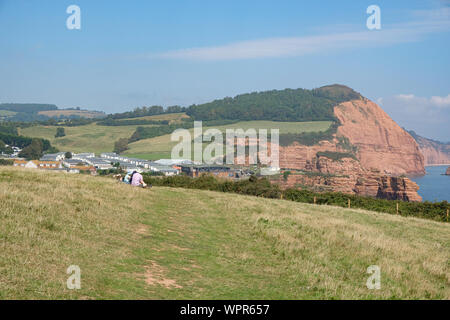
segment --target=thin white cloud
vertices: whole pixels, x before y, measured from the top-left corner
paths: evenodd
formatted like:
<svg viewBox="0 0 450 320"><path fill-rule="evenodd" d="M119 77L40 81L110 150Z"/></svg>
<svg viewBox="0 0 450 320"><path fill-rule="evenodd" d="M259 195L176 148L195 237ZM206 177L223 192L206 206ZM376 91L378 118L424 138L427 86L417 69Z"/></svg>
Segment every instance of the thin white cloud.
<svg viewBox="0 0 450 320"><path fill-rule="evenodd" d="M450 15L447 7L440 10L433 10L416 12L416 16L421 16L421 20L400 24L374 31L345 32L311 36L297 37L272 38L237 42L219 46L181 49L151 55L151 57L173 59L204 60L225 60L246 59L301 56L308 54L353 48L382 46L406 42L418 41L425 35L431 33L450 30Z"/></svg>
<svg viewBox="0 0 450 320"><path fill-rule="evenodd" d="M414 94L399 94L395 96L397 99L405 101L410 101L415 99L416 98Z"/></svg>
<svg viewBox="0 0 450 320"><path fill-rule="evenodd" d="M384 97L383 102L383 109L400 125L409 129L412 129L424 136L443 141L448 141L450 134L450 126L447 125L450 121L450 110L448 102L450 101L450 94L445 97L436 96L430 97L423 97L412 94L399 94L394 96Z"/></svg>
<svg viewBox="0 0 450 320"><path fill-rule="evenodd" d="M450 94L445 97L435 96L433 96L431 97L430 102L434 105L438 106L439 107L450 107Z"/></svg>
<svg viewBox="0 0 450 320"><path fill-rule="evenodd" d="M413 105L419 105L424 108L437 107L443 108L444 107L450 107L450 94L446 96L440 97L442 96L432 96L431 98L421 97L416 96L413 94L399 94L395 96L394 96L397 101L401 101L407 103L408 103L412 106Z"/></svg>

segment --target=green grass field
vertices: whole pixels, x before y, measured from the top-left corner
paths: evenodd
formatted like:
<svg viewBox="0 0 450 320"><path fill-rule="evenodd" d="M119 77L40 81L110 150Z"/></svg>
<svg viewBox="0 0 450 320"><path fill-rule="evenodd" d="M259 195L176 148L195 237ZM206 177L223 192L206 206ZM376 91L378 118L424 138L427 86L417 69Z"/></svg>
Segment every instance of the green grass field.
<svg viewBox="0 0 450 320"><path fill-rule="evenodd" d="M66 136L58 138L54 137L56 132L57 126L35 126L23 129L20 130L20 134L26 136L44 138L50 140L53 146L57 147L60 151L83 152L93 152L97 153L106 152L111 152L114 147L114 142L121 138L129 138L135 130L137 126L99 126L94 123L88 125L72 127L65 127Z"/></svg>
<svg viewBox="0 0 450 320"><path fill-rule="evenodd" d="M119 119L119 121L126 120L137 120L135 119L144 120L169 120L171 124L172 123L175 123L179 122L184 118L190 118L184 113L173 113L169 114L163 114L151 116L145 116L137 118L133 118Z"/></svg>
<svg viewBox="0 0 450 320"><path fill-rule="evenodd" d="M43 138L47 139L56 147L61 151L82 152L93 152L98 154L102 152L111 152L114 147L114 142L121 138L129 138L136 129L137 125L123 126L101 126L94 123L88 125L72 127L65 127L66 136L58 138L54 137L56 133L57 126L37 126L21 129L20 134L26 136ZM278 128L281 133L293 133L317 131L325 131L332 123L327 121L307 122L284 122L262 121L246 121L224 126L217 126L216 128L224 132L228 128L241 128L245 130L250 128L263 129L274 129ZM129 145L130 149L124 153L130 156L134 156L140 158L153 160L163 158L170 158L172 148L177 142L171 142L170 134L150 139L146 139L138 141ZM133 118L137 119L169 120L173 122L178 122L183 118L187 116L183 113L177 113L175 114L167 114L148 117Z"/></svg>
<svg viewBox="0 0 450 320"><path fill-rule="evenodd" d="M98 118L105 117L105 114L101 112L96 111L82 110L67 110L61 109L63 110L52 110L42 111L38 112L38 114L43 115L50 117L54 117L67 116L65 117L74 116L78 116L86 118Z"/></svg>
<svg viewBox="0 0 450 320"><path fill-rule="evenodd" d="M306 204L207 191L164 188L140 189L116 183L113 179L80 175L72 175L0 166L0 299L278 299L450 299L449 272L450 244L450 226L444 223L372 212ZM66 269L71 265L78 265L81 270L81 290L68 290ZM378 265L381 270L381 290L369 290L366 286L369 265Z"/></svg>
<svg viewBox="0 0 450 320"><path fill-rule="evenodd" d="M302 122L286 122L264 121L246 121L228 125L215 127L223 132L225 138L225 129L236 129L240 128L246 130L251 128L260 129L267 129L270 135L270 129L280 129L279 134L290 133L326 131L332 123L328 121ZM124 153L139 158L148 159L152 160L161 158L161 154L166 158L170 158L172 148L178 143L176 142L171 142L171 135L166 135L149 139L144 139L133 143L128 146L131 148ZM205 127L202 132L205 132L209 127ZM190 130L192 137L193 135L193 129Z"/></svg>
<svg viewBox="0 0 450 320"><path fill-rule="evenodd" d="M16 113L17 115L17 112L6 110L0 110L0 117L10 117L15 115Z"/></svg>

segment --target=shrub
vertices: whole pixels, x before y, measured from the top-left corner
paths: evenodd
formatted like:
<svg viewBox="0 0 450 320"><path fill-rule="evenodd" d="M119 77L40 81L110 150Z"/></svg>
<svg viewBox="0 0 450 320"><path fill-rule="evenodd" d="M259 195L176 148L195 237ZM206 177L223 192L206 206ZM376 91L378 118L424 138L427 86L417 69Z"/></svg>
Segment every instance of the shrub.
<svg viewBox="0 0 450 320"><path fill-rule="evenodd" d="M342 152L322 151L316 153L316 157L322 157L320 156L326 157L335 161L342 160L340 159L347 158L351 158L355 160L357 160L356 156L352 153L348 152Z"/></svg>
<svg viewBox="0 0 450 320"><path fill-rule="evenodd" d="M347 207L350 198L352 208L357 208L386 213L396 214L396 203L399 203L399 214L405 216L412 216L446 222L446 211L450 206L447 201L437 202L433 203L427 201L422 203L380 199L363 196L345 194L337 192L328 192L320 193L307 190L288 189L283 191L275 184L271 184L269 180L265 177L259 178L255 176L251 176L248 180L241 180L237 181L218 179L214 176L205 174L197 178L192 178L185 175L165 177L153 177L148 175L144 175L144 181L155 186L180 187L190 189L199 189L250 195L268 198L282 198L288 200L305 203L314 203L314 197L317 204L326 205L332 205L342 207Z"/></svg>

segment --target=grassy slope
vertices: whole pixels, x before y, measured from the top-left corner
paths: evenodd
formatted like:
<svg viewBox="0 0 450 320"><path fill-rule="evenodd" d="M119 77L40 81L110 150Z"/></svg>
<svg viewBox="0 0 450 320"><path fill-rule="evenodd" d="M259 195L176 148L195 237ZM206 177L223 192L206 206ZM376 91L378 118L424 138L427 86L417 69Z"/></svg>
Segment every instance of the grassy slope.
<svg viewBox="0 0 450 320"><path fill-rule="evenodd" d="M168 120L172 123L173 122L179 122L184 118L190 118L184 113L171 113L169 114L163 114L151 116L145 116L136 118L132 118L118 119L119 121L122 120L134 120L138 119L143 120Z"/></svg>
<svg viewBox="0 0 450 320"><path fill-rule="evenodd" d="M26 136L43 138L47 139L56 147L61 151L84 152L93 152L97 153L106 152L112 152L114 146L114 142L121 138L129 138L136 129L137 125L123 126L99 126L94 123L88 125L73 127L65 127L66 137L55 138L56 126L37 126L21 129L20 134ZM327 121L307 122L283 122L261 121L247 121L225 126L216 127L221 130L228 128L240 128L244 129L253 128L269 129L274 128L279 128L281 133L286 133L290 132L294 133L326 130L331 123ZM176 143L170 141L170 135L165 135L159 137L143 140L130 144L130 149L125 153L131 156L136 156L141 158L150 159L170 158L170 153L172 148ZM178 122L186 115L182 113L171 114L137 118L132 119L170 120L172 122Z"/></svg>
<svg viewBox="0 0 450 320"><path fill-rule="evenodd" d="M105 178L49 173L2 167L0 174L0 298L136 298L140 299L169 298L269 298L290 299L315 298L450 298L448 262L449 258L450 228L448 224L363 211L312 205L205 191L162 188L134 189ZM72 264L79 265L82 273L81 290L66 290L66 268ZM374 264L381 266L381 290L368 290L365 285L367 277L366 268Z"/></svg>
<svg viewBox="0 0 450 320"><path fill-rule="evenodd" d="M75 115L87 118L95 118L104 117L105 115L104 113L96 111L80 110L66 110L62 109L64 110L54 110L42 111L38 112L38 114L45 115L51 117L67 116L71 116Z"/></svg>
<svg viewBox="0 0 450 320"><path fill-rule="evenodd" d="M289 133L314 132L327 130L332 123L328 121L302 122L286 122L264 121L243 121L230 125L214 127L223 132L225 137L225 129L235 129L239 128L246 130L251 128L260 129L267 129L270 135L270 129L280 129L280 134ZM178 143L176 142L171 142L171 135L165 135L163 136L141 140L130 144L130 149L124 153L137 157L149 159L170 158L172 148ZM208 128L204 127L203 130L204 133ZM193 129L190 130L192 137L193 135Z"/></svg>
<svg viewBox="0 0 450 320"><path fill-rule="evenodd" d="M18 113L16 112L15 112L7 110L0 110L0 116L4 117L8 117L13 116Z"/></svg>
<svg viewBox="0 0 450 320"><path fill-rule="evenodd" d="M35 126L19 130L21 135L43 138L50 140L53 146L57 147L60 151L83 152L93 152L97 153L106 152L112 152L114 146L114 142L121 138L129 138L135 130L137 126L99 126L94 123L88 125L72 127L65 127L66 136L58 138L55 138L56 128L55 126Z"/></svg>
<svg viewBox="0 0 450 320"><path fill-rule="evenodd" d="M55 138L56 126L37 126L21 129L19 134L26 136L44 138L50 140L52 145L63 151L82 152L93 152L97 153L106 152L111 152L114 146L114 142L121 138L129 138L136 129L137 125L125 126L98 126L94 123L88 125L72 127L65 127L66 137ZM137 118L131 120L138 119L161 120L179 121L182 118L187 116L183 113L177 113L173 114L168 114L145 117Z"/></svg>

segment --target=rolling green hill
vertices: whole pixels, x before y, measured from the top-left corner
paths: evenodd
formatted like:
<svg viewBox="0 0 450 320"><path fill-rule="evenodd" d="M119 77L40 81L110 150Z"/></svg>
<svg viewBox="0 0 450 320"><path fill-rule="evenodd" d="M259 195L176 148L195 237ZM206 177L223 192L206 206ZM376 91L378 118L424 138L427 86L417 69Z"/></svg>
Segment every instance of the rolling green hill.
<svg viewBox="0 0 450 320"><path fill-rule="evenodd" d="M0 299L301 299L450 299L448 264L450 256L450 224L365 211L298 203L207 191L164 188L140 189L116 183L113 179L12 168L0 167ZM378 264L381 271L381 290L370 290L366 287L367 267ZM68 290L66 270L72 264L81 268L81 290Z"/></svg>
<svg viewBox="0 0 450 320"><path fill-rule="evenodd" d="M111 152L114 146L114 142L121 138L129 138L135 130L137 126L119 126L115 127L103 126L99 126L94 123L88 125L69 127L65 127L66 136L58 138L54 138L57 128L56 126L43 126L41 125L20 129L20 135L43 138L50 140L53 146L62 151L81 152L93 152L97 153L106 152Z"/></svg>
<svg viewBox="0 0 450 320"><path fill-rule="evenodd" d="M114 142L122 138L130 138L133 133L139 125L121 126L105 126L97 125L95 122L85 125L69 127L65 127L66 137L55 138L57 126L51 126L39 125L23 128L19 130L21 135L35 137L44 138L50 140L52 145L63 151L82 152L93 152L97 153L106 152L111 152L114 147ZM178 122L187 116L183 113L174 113L143 117L144 120L165 120ZM146 125L143 127L149 127L153 125ZM134 120L141 118L132 118Z"/></svg>
<svg viewBox="0 0 450 320"><path fill-rule="evenodd" d="M235 129L239 128L246 130L251 128L260 129L267 129L269 134L271 129L279 129L281 134L292 133L313 132L324 131L328 129L332 123L331 121L296 122L261 121L243 121L227 125L217 126L213 127L216 128L223 132L224 136L226 129ZM172 142L170 134L161 136L145 139L129 144L130 149L124 153L134 157L135 157L153 160L163 158L170 158L172 148L179 142ZM190 132L193 138L193 129L189 129ZM204 127L202 132L205 132L208 127Z"/></svg>
<svg viewBox="0 0 450 320"><path fill-rule="evenodd" d="M139 125L121 126L102 126L92 122L91 124L71 127L65 127L66 136L59 138L55 138L57 126L47 126L39 125L21 129L19 130L21 135L48 139L54 146L63 151L82 152L93 152L97 153L106 152L111 152L114 146L114 142L121 138L129 138ZM331 121L299 122L252 121L238 122L230 125L214 126L223 131L228 128L241 128L245 130L249 128L264 129L278 128L281 133L294 133L324 131L331 125ZM126 154L148 159L156 159L169 157L172 148L176 143L170 141L170 134L148 139L144 139L130 144L130 148ZM168 114L149 117L145 117L146 120L168 120L177 123L187 116L182 113L180 114ZM146 125L142 127L153 127L153 125ZM135 120L141 118L132 118Z"/></svg>
<svg viewBox="0 0 450 320"><path fill-rule="evenodd" d="M80 108L60 109L54 104L21 103L0 103L0 120L5 121L22 122L45 121L54 118L68 119L87 118L98 118L106 116L103 112L96 111L82 110Z"/></svg>
<svg viewBox="0 0 450 320"><path fill-rule="evenodd" d="M294 121L331 121L336 120L333 111L333 107L342 102L361 98L361 95L352 89L342 85L335 84L311 90L303 89L294 89L274 90L262 92L256 92L239 95L233 98L226 98L199 105L193 105L189 107L186 113L193 118L197 120L218 120L225 119L246 121L251 120Z"/></svg>

